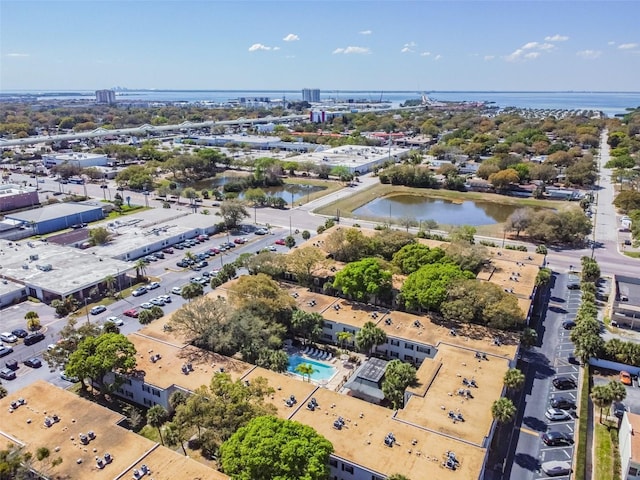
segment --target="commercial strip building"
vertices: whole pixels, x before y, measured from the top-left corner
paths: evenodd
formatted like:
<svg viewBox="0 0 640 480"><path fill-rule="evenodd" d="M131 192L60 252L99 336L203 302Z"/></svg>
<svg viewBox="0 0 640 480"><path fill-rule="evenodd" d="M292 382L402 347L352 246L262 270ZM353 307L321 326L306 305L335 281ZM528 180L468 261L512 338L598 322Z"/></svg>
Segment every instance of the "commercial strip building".
<svg viewBox="0 0 640 480"><path fill-rule="evenodd" d="M640 279L635 277L631 277L615 275L613 280L612 299L612 315L611 320L621 327L629 328L633 330L640 328Z"/></svg>
<svg viewBox="0 0 640 480"><path fill-rule="evenodd" d="M78 249L61 246L41 241L15 243L0 241L0 261L2 278L23 286L28 296L36 298L46 303L72 295L79 299L88 298L90 289L103 284L106 277L111 276L124 287L126 281L125 274L134 267L128 263L105 256L92 254Z"/></svg>
<svg viewBox="0 0 640 480"><path fill-rule="evenodd" d="M621 461L622 480L636 480L640 478L640 415L634 414L629 412L625 412L621 421L619 433L619 449Z"/></svg>
<svg viewBox="0 0 640 480"><path fill-rule="evenodd" d="M301 141L297 142L285 142L280 140L280 137L274 136L263 136L240 134L230 135L212 136L193 136L185 137L184 139L195 141L198 145L202 145L223 147L232 145L245 146L255 150L277 150L299 152L306 152L315 150L318 145Z"/></svg>
<svg viewBox="0 0 640 480"><path fill-rule="evenodd" d="M288 158L288 160L296 162L311 162L318 165L326 165L332 168L339 166L348 168L349 172L355 175L359 175L367 173L388 162L398 162L408 155L410 149L391 147L374 147L351 145L332 148L319 147L312 152Z"/></svg>
<svg viewBox="0 0 640 480"><path fill-rule="evenodd" d="M109 160L106 154L84 153L79 153L71 152L73 153L53 154L46 154L41 157L46 168L49 168L67 163L68 164L83 168L101 166L108 166Z"/></svg>
<svg viewBox="0 0 640 480"><path fill-rule="evenodd" d="M124 416L43 381L38 381L0 400L0 435L4 449L9 445L34 454L33 468L49 478L64 478L75 479L90 478L100 480L127 478L135 478L134 471L145 465L149 468L149 477L158 480L173 480L177 478L227 480L227 476L200 463L120 426L124 420ZM35 460L36 450L42 447L48 448L51 454L49 461L39 462ZM53 466L50 461L56 458L63 459L59 465Z"/></svg>
<svg viewBox="0 0 640 480"><path fill-rule="evenodd" d="M28 187L15 184L4 184L0 186L0 212L4 212L39 205L39 201L37 189L34 187Z"/></svg>

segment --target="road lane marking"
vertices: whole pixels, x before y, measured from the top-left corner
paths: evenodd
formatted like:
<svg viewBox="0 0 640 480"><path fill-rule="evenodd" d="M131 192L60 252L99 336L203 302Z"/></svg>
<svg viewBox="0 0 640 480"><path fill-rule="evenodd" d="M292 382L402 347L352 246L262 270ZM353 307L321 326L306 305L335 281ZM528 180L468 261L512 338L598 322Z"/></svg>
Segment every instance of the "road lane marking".
<svg viewBox="0 0 640 480"><path fill-rule="evenodd" d="M525 427L520 427L520 431L524 433L538 437L540 436L540 433L532 430Z"/></svg>

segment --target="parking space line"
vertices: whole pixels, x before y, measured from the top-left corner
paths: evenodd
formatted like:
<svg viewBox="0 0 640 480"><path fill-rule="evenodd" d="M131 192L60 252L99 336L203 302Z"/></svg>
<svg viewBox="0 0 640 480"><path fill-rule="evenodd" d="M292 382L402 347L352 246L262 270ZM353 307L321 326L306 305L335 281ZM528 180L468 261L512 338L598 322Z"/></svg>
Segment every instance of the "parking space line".
<svg viewBox="0 0 640 480"><path fill-rule="evenodd" d="M527 434L532 435L537 437L540 436L540 433L524 427L520 427L520 431Z"/></svg>

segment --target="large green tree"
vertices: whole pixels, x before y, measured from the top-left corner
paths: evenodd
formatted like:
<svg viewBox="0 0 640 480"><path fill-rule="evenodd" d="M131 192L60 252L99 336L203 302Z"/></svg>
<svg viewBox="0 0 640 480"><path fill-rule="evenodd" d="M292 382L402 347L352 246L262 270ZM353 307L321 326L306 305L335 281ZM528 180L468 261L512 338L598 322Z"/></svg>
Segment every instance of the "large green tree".
<svg viewBox="0 0 640 480"><path fill-rule="evenodd" d="M84 387L87 379L103 391L119 385L121 375L130 374L136 367L136 348L123 334L107 333L95 337L90 336L83 339L78 345L76 350L69 355L69 360L65 368L65 373L70 376L80 378ZM111 384L105 384L105 375L112 372L116 375Z"/></svg>
<svg viewBox="0 0 640 480"><path fill-rule="evenodd" d="M461 270L459 266L449 263L444 264L440 263L436 263L423 266L408 276L401 289L402 299L406 308L413 310L423 309L431 311L438 311L443 301L447 298L448 288L451 282L456 279L474 279L473 273Z"/></svg>
<svg viewBox="0 0 640 480"><path fill-rule="evenodd" d="M230 200L225 200L220 206L220 215L222 216L226 229L233 229L237 227L243 219L250 216L244 204L238 200L232 199Z"/></svg>
<svg viewBox="0 0 640 480"><path fill-rule="evenodd" d="M315 341L319 339L322 334L322 329L324 321L323 317L318 313L307 312L302 310L296 309L293 313L291 321L292 332L299 337L302 337L306 343L306 341Z"/></svg>
<svg viewBox="0 0 640 480"><path fill-rule="evenodd" d="M445 251L438 247L431 248L425 245L418 243L413 243L404 246L393 255L392 263L400 269L402 273L407 275L416 271L422 266L439 262L445 257Z"/></svg>
<svg viewBox="0 0 640 480"><path fill-rule="evenodd" d="M350 263L337 273L333 283L333 287L348 296L358 301L367 302L373 295L375 304L375 298L388 298L391 292L392 273L381 266L380 260L373 258L366 258L359 261Z"/></svg>
<svg viewBox="0 0 640 480"><path fill-rule="evenodd" d="M223 471L234 479L243 480L326 480L329 475L329 457L333 450L332 444L310 427L293 421L269 416L256 418L240 429L226 442L221 447L221 462Z"/></svg>

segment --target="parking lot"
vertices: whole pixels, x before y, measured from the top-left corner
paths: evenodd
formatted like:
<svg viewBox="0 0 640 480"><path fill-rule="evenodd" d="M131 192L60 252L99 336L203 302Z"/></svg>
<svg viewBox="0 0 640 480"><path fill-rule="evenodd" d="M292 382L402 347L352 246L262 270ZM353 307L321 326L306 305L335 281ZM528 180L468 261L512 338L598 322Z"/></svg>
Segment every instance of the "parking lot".
<svg viewBox="0 0 640 480"><path fill-rule="evenodd" d="M289 232L283 229L272 229L271 234L257 235L238 232L234 235L220 234L186 249L174 249L174 254L165 254L165 258L152 261L146 265L145 275L153 281L159 282L158 286L139 296L130 295L107 306L105 310L94 315L89 313L76 317L78 322L88 322L102 324L110 317L117 317L123 320L123 325L119 327L122 334L127 334L137 331L142 325L134 318L126 316L124 312L132 310L141 311L143 302L160 306L158 302L151 303L152 299L166 295L170 296L171 302L161 306L165 314L175 311L186 302L179 294L171 293L174 288L179 289L195 277L206 278L202 272L210 273L228 263L232 262L243 253L255 253L266 248L278 252L285 252L288 248L275 243L279 239L286 236ZM41 368L31 368L24 365L24 361L34 357L40 358L49 345L54 344L59 338L59 332L66 325L68 318L57 318L54 309L46 304L28 301L17 305L6 307L0 311L0 332L9 332L18 328L26 328L25 314L30 311L37 312L41 322L45 339L32 345L24 345L22 341L7 345L13 348L13 352L0 359L0 368L5 367L5 362L15 360L19 364L15 380L2 380L3 386L10 392L14 392L38 379L45 380L64 388L72 385L60 376L60 371L50 371L46 363ZM233 242L235 238L246 238L246 242L234 243L234 247L206 259L209 265L196 271L186 268L177 268L176 263L185 257L187 250L196 256L212 248L219 248L221 243ZM205 293L211 291L208 282L202 281ZM132 283L128 282L120 288L129 287ZM297 239L300 243L301 239L298 234Z"/></svg>

